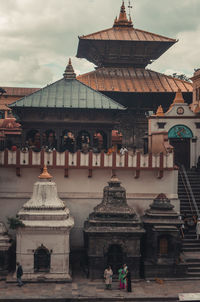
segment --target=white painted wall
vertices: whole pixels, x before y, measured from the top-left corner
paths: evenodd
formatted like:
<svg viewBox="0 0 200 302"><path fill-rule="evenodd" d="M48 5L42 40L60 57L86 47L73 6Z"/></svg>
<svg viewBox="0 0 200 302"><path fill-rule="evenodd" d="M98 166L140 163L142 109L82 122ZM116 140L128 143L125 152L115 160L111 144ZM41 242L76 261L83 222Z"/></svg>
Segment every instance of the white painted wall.
<svg viewBox="0 0 200 302"><path fill-rule="evenodd" d="M83 241L82 232L84 222L95 206L101 202L103 195L103 189L107 184L111 176L111 170L107 169L94 170L92 178L88 178L88 170L80 170L74 169L69 170L69 178L64 178L64 169L48 169L53 176L53 180L57 183L59 197L65 201L67 206L70 210L71 215L75 218L75 224L70 233L72 248L83 246ZM116 173L127 193L128 204L134 207L136 211L140 214L145 210L156 196L160 193L165 193L175 206L176 211L179 211L179 202L177 192L178 171L164 171L164 177L160 179L156 178L156 171L142 171L139 178L135 180L133 172L125 170L116 170ZM1 168L0 173L0 220L7 221L6 217L15 215L26 201L30 198L33 189L33 185L37 180L40 170L39 168L27 168L21 169L21 177L16 176L15 168Z"/></svg>

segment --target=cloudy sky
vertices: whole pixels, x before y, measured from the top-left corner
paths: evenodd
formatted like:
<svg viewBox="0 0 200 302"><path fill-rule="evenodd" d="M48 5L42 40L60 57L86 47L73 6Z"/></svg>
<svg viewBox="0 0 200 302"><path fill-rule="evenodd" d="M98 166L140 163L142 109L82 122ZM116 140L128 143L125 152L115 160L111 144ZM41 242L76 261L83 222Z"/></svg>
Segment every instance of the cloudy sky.
<svg viewBox="0 0 200 302"><path fill-rule="evenodd" d="M71 57L73 65L77 74L79 74L93 70L93 65L85 60L76 58L76 54L78 43L78 36L95 32L104 29L112 27L115 16L119 14L119 10L122 0L0 0L0 39L1 43L0 50L0 86L42 87L60 78L61 78L69 57ZM172 74L173 72L184 73L190 77L193 73L194 68L200 67L200 22L199 18L200 6L200 0L132 0L133 8L131 14L135 27L155 33L178 39L179 41L160 58L155 62L147 67L168 74ZM125 0L125 4L128 5L128 0Z"/></svg>

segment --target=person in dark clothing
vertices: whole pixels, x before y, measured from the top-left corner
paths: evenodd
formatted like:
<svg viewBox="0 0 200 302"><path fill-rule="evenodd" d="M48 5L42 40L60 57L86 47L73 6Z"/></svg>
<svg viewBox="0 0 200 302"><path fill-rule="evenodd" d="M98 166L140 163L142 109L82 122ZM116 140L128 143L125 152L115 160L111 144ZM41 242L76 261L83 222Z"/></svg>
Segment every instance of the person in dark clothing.
<svg viewBox="0 0 200 302"><path fill-rule="evenodd" d="M130 270L127 270L126 278L127 282L127 290L128 292L132 292L131 279L131 274Z"/></svg>
<svg viewBox="0 0 200 302"><path fill-rule="evenodd" d="M16 263L17 267L16 273L18 285L19 286L21 287L23 284L23 283L21 279L23 274L23 270L21 264L18 262Z"/></svg>

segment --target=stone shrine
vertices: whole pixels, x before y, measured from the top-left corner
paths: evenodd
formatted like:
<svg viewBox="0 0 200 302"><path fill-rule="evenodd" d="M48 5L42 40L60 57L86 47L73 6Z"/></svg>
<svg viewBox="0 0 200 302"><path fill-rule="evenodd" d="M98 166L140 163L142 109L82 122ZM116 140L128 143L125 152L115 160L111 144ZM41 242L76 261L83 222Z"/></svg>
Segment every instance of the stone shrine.
<svg viewBox="0 0 200 302"><path fill-rule="evenodd" d="M57 188L56 183L51 181L52 176L47 172L47 168L45 166L43 172L39 177L40 181L35 182L34 186L32 198L25 203L19 212L18 215L24 226L17 229L17 249L17 262L21 263L24 271L23 279L33 281L67 281L71 280L69 273L69 254L70 250L69 243L69 233L74 224L74 219L70 215L69 211L62 200L60 200L57 194Z"/></svg>
<svg viewBox="0 0 200 302"><path fill-rule="evenodd" d="M146 231L146 233L143 239L142 249L143 253L142 257L144 265L144 278L167 277L184 277L185 273L186 266L181 256L181 236L179 230L183 222L179 218L179 214L173 210L174 206L171 204L169 199L163 194L159 194L154 200L150 207L142 218L144 227Z"/></svg>
<svg viewBox="0 0 200 302"><path fill-rule="evenodd" d="M120 181L114 175L108 183L109 185L104 188L103 199L101 203L95 207L93 212L89 215L89 219L85 223L84 227L85 245L88 257L89 273L89 278L101 278L106 265L111 265L111 266L115 275L119 269L125 262L132 272L133 277L138 278L139 276L140 260L140 240L145 231L141 226L141 223L134 210L134 209L128 206L126 198L126 190L120 185Z"/></svg>
<svg viewBox="0 0 200 302"><path fill-rule="evenodd" d="M9 254L8 252L11 244L10 243L10 239L7 233L6 227L5 227L4 223L0 222L0 277L2 277L6 276L8 272L8 268Z"/></svg>

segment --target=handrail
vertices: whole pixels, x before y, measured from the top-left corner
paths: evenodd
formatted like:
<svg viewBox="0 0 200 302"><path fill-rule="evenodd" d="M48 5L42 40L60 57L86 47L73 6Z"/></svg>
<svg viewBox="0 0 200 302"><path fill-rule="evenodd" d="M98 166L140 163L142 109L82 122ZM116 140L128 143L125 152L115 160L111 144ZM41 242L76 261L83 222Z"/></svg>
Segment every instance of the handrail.
<svg viewBox="0 0 200 302"><path fill-rule="evenodd" d="M193 209L191 201L191 199L188 189L187 184L186 184L184 179L183 172L180 168L179 170L182 182L184 186L185 192L186 192L190 207L192 213L193 215Z"/></svg>
<svg viewBox="0 0 200 302"><path fill-rule="evenodd" d="M184 166L182 165L181 164L181 169L183 173L184 176L184 180L183 177L182 176L183 183L185 178L185 181L187 186L187 190L188 190L190 191L186 193L189 193L190 197L189 198L190 205L191 207L191 203L190 199L192 199L193 205L196 211L198 217L200 217L199 210L194 196L190 183L187 173ZM185 186L185 183L184 184ZM191 209L192 211L192 208Z"/></svg>

